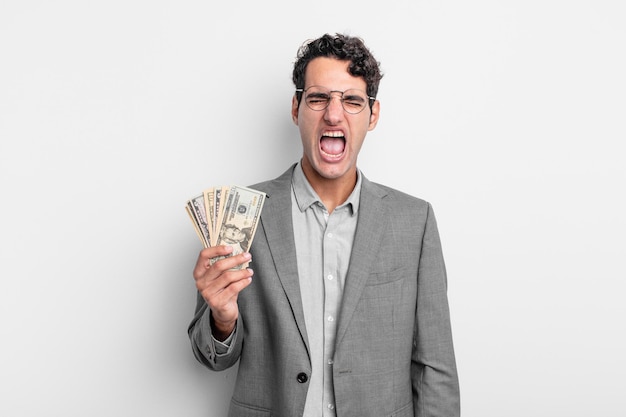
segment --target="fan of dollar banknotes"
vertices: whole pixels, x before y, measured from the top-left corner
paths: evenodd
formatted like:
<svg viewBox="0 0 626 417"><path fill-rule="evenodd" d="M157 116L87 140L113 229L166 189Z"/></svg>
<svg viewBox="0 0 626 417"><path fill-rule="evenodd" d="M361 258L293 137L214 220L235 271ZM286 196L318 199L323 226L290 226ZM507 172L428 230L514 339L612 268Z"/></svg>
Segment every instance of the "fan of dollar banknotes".
<svg viewBox="0 0 626 417"><path fill-rule="evenodd" d="M249 251L258 223L264 202L267 197L265 193L250 188L239 186L213 187L205 190L199 195L187 201L186 210L202 243L205 248L220 245L228 245L233 247L232 255Z"/></svg>

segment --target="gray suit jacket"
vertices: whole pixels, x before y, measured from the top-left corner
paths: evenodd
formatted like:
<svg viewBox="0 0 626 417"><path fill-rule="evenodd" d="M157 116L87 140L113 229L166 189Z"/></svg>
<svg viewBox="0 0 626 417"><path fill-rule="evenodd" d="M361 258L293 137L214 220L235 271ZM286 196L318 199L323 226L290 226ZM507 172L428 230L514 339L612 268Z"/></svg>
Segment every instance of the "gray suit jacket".
<svg viewBox="0 0 626 417"><path fill-rule="evenodd" d="M363 178L358 223L345 286L341 312L339 317L333 370L337 416L372 417L392 416L455 417L460 415L459 390L448 308L446 274L436 222L429 203ZM229 415L233 417L294 417L302 415L311 371L308 341L300 292L291 214L291 188L293 166L277 179L251 186L268 194L251 250L252 258L251 268L255 271L252 283L239 296L240 316L231 348L227 354L218 355L210 335L209 308L200 296L196 313L188 329L195 357L211 369L222 370L240 362Z"/></svg>

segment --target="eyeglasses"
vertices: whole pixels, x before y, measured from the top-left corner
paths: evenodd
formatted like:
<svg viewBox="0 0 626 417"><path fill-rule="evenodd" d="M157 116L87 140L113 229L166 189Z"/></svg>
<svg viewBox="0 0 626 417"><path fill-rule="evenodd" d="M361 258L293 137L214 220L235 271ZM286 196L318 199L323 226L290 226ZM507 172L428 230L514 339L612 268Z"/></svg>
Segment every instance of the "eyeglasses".
<svg viewBox="0 0 626 417"><path fill-rule="evenodd" d="M294 91L303 93L305 102L308 107L315 111L322 111L329 107L333 92L339 94L340 101L344 110L350 114L358 114L364 110L368 103L371 105L376 98L368 96L364 91L357 89L349 89L344 91L330 90L324 87L316 86L312 86L305 89L297 89Z"/></svg>

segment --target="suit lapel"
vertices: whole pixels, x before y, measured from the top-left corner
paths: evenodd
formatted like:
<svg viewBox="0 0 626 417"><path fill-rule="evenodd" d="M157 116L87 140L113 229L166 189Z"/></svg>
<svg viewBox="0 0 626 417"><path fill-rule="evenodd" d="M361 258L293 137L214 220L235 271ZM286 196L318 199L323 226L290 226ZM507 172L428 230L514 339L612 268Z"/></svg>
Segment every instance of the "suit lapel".
<svg viewBox="0 0 626 417"><path fill-rule="evenodd" d="M340 343L350 323L352 316L361 297L362 292L371 270L373 262L380 250L380 242L389 215L386 211L386 207L383 202L386 192L363 177L358 219L348 272L347 273L342 301L342 306L338 324L336 344Z"/></svg>
<svg viewBox="0 0 626 417"><path fill-rule="evenodd" d="M293 227L291 207L291 186L293 166L269 185L266 191L268 196L261 215L261 220L270 251L277 274L291 307L295 320L308 351L309 349L299 282Z"/></svg>

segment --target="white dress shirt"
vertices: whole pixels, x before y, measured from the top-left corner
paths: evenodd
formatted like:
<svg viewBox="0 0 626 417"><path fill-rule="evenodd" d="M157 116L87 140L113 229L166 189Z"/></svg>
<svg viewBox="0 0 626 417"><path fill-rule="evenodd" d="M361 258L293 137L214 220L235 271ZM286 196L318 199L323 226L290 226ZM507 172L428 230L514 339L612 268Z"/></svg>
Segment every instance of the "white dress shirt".
<svg viewBox="0 0 626 417"><path fill-rule="evenodd" d="M347 272L357 223L361 184L361 175L358 171L356 187L346 201L334 209L330 214L307 180L299 162L295 168L292 184L292 214L299 280L311 358L312 372L304 410L304 417L335 417L335 407L332 369L338 316L340 311L345 279Z"/></svg>

